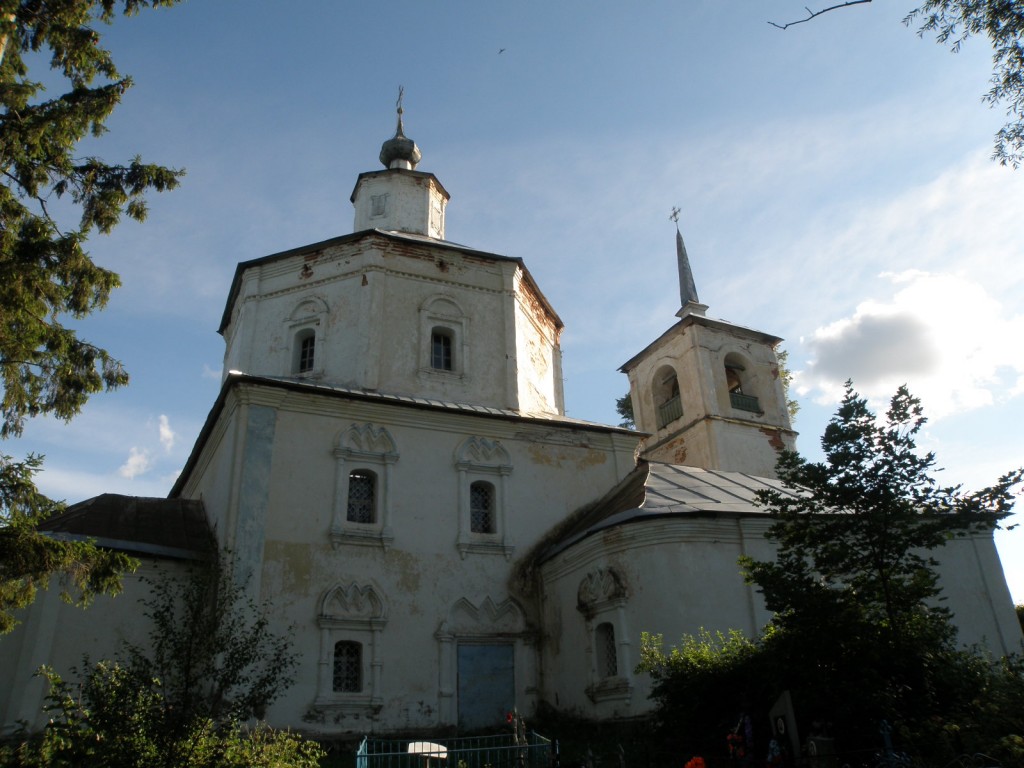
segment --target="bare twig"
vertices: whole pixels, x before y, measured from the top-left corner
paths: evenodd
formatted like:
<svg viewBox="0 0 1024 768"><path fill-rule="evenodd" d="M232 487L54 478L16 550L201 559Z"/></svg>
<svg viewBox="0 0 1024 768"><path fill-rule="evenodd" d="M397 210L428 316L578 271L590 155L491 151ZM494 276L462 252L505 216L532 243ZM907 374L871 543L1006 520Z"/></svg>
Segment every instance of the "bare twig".
<svg viewBox="0 0 1024 768"><path fill-rule="evenodd" d="M809 21L828 12L856 5L869 3L873 0L848 0L844 2L813 12L810 8L804 7L808 14L806 18L782 24L780 24L770 21L766 23L781 30L785 30L791 26Z"/></svg>

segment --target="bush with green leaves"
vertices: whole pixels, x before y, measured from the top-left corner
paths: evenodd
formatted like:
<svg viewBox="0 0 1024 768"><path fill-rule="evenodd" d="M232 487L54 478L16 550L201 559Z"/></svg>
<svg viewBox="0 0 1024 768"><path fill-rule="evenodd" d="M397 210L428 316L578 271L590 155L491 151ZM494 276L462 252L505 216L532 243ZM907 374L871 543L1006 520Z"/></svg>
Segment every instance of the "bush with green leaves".
<svg viewBox="0 0 1024 768"><path fill-rule="evenodd" d="M167 714L172 708L160 680L140 678L135 670L113 663L101 662L85 668L80 685L70 684L49 668L40 671L50 684L46 709L51 719L41 734L0 747L0 765L22 768L55 768L67 766L104 766L108 768L275 768L316 768L323 753L318 744L286 731L277 731L261 724L250 727L231 719L221 723L198 714L178 719L176 728L167 728Z"/></svg>

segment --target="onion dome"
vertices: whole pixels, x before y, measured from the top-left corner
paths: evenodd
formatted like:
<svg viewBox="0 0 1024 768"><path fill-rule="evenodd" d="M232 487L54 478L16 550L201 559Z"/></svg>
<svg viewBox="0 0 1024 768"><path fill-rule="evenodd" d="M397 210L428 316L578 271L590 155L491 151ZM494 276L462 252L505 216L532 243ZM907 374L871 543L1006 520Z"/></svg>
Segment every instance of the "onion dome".
<svg viewBox="0 0 1024 768"><path fill-rule="evenodd" d="M397 109L398 117L397 127L395 136L383 143L379 158L381 162L386 168L414 170L422 158L421 152L413 140L404 135L402 118L403 110L400 102Z"/></svg>

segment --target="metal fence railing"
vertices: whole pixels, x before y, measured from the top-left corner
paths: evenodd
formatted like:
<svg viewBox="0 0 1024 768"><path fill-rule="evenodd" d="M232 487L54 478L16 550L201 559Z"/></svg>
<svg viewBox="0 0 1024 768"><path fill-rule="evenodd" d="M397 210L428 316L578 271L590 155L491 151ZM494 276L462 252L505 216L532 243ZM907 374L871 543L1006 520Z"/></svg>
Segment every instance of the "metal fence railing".
<svg viewBox="0 0 1024 768"><path fill-rule="evenodd" d="M355 768L548 768L551 764L551 741L532 731L519 738L510 733L492 736L441 738L431 742L408 739L377 739L363 737L356 754Z"/></svg>

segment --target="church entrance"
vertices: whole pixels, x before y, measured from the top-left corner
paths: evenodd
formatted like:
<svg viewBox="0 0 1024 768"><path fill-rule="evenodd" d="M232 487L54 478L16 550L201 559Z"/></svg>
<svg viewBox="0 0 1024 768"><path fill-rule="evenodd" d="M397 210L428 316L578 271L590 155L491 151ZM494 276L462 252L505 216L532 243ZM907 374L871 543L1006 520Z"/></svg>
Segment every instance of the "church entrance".
<svg viewBox="0 0 1024 768"><path fill-rule="evenodd" d="M458 727L461 732L488 729L495 730L505 725L507 713L512 711L515 705L514 668L514 646L510 644L460 644L457 649L457 665Z"/></svg>

